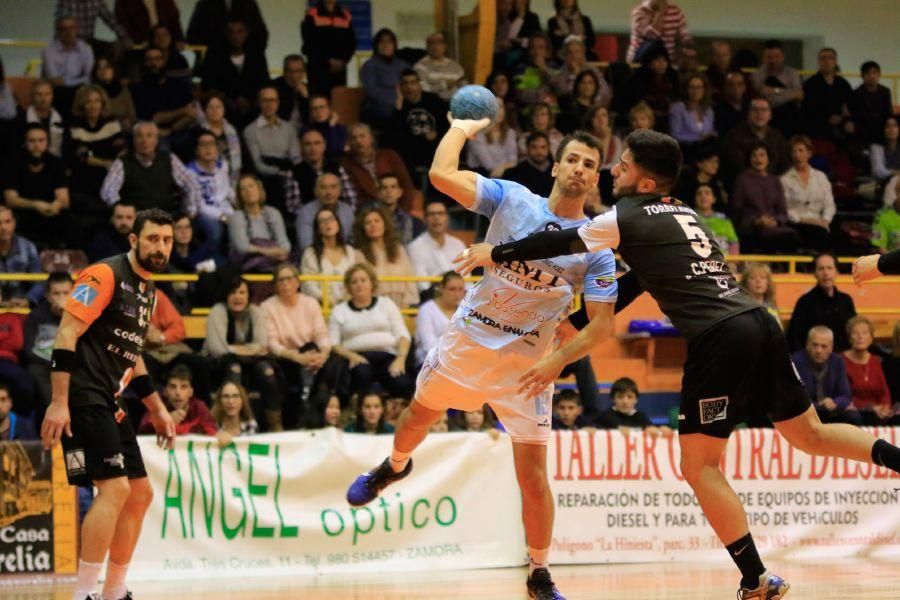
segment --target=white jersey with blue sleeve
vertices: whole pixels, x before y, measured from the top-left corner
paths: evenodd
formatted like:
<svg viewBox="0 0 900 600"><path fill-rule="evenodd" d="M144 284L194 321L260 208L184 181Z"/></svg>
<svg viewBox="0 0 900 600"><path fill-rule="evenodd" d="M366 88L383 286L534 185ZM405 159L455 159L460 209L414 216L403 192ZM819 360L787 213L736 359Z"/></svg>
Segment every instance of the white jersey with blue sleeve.
<svg viewBox="0 0 900 600"><path fill-rule="evenodd" d="M583 291L586 301L614 303L617 297L614 256L610 249L597 252L558 257L535 261L510 261L487 267L483 278L469 291L453 317L453 321L463 333L481 345L493 349L508 348L524 355L539 356L545 354L554 337L556 327L567 315L575 295ZM567 229L584 225L589 219L566 219L553 214L548 207L548 200L533 193L520 184L503 180L488 179L479 175L477 179L476 199L470 209L491 219L485 241L495 245L516 241L536 232Z"/></svg>

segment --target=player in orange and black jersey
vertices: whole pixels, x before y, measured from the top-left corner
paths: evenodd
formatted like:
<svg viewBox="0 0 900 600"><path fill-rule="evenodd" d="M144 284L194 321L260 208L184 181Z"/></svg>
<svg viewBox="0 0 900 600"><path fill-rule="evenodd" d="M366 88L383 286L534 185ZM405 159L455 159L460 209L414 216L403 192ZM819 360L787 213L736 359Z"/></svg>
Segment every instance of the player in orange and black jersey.
<svg viewBox="0 0 900 600"><path fill-rule="evenodd" d="M125 585L125 576L152 493L133 428L117 398L129 385L147 407L161 446L170 447L175 437L175 424L158 395L141 357L145 336L155 305L155 289L150 277L166 268L173 243L173 222L171 216L155 208L138 213L130 237L131 251L93 264L80 273L65 306L51 360L52 400L42 424L41 438L48 449L62 439L68 479L72 485L94 485L99 490L82 524L81 557L73 600L98 600L97 581L108 551L109 561L102 599L131 599Z"/></svg>

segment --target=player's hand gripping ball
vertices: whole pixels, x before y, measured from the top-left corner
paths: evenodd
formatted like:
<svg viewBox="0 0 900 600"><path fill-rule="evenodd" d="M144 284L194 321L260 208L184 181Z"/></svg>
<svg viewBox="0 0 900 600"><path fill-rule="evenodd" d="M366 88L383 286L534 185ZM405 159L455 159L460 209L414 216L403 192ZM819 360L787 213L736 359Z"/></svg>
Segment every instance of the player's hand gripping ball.
<svg viewBox="0 0 900 600"><path fill-rule="evenodd" d="M488 117L493 123L498 115L498 101L492 92L484 86L476 85L466 85L455 92L450 101L450 111L453 119L470 120L478 120Z"/></svg>

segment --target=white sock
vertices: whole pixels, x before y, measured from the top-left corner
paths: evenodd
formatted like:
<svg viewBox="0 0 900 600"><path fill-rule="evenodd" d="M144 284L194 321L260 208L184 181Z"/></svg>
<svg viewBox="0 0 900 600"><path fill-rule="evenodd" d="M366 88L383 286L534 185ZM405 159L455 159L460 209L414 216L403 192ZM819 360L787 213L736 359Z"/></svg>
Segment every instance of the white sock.
<svg viewBox="0 0 900 600"><path fill-rule="evenodd" d="M542 568L549 569L549 547L544 549L536 549L529 546L528 550L530 558L529 567L529 578L536 568Z"/></svg>
<svg viewBox="0 0 900 600"><path fill-rule="evenodd" d="M393 448L390 459L390 463L392 468L395 473L399 473L405 469L410 459L411 453L403 453Z"/></svg>
<svg viewBox="0 0 900 600"><path fill-rule="evenodd" d="M97 590L97 585L103 564L102 563L90 563L83 560L79 560L79 564L75 589L73 596L73 600L85 600L86 597Z"/></svg>
<svg viewBox="0 0 900 600"><path fill-rule="evenodd" d="M127 591L125 580L129 564L119 565L109 561L107 568L105 581L102 596L103 600L120 600L125 597Z"/></svg>

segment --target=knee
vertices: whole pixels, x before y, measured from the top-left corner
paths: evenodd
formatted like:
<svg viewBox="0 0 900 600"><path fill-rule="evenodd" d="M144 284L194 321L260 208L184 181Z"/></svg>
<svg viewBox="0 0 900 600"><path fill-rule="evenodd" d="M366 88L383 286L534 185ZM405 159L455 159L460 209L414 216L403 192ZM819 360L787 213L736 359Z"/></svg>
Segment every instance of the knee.
<svg viewBox="0 0 900 600"><path fill-rule="evenodd" d="M149 483L148 479L143 478L131 481L131 489L128 498L128 504L136 509L139 509L144 512L151 504L154 496L152 488Z"/></svg>
<svg viewBox="0 0 900 600"><path fill-rule="evenodd" d="M131 485L129 480L123 476L101 482L98 486L98 498L102 497L103 499L120 507L122 507L128 501L131 491Z"/></svg>
<svg viewBox="0 0 900 600"><path fill-rule="evenodd" d="M522 494L530 497L541 496L549 492L549 482L548 484L546 469L542 467L530 466L518 470L517 477Z"/></svg>
<svg viewBox="0 0 900 600"><path fill-rule="evenodd" d="M701 461L686 454L682 448L682 454L680 466L682 474L686 482L693 487L695 483L699 481L704 470L708 465ZM718 468L717 463L713 468Z"/></svg>

